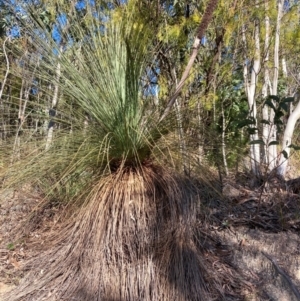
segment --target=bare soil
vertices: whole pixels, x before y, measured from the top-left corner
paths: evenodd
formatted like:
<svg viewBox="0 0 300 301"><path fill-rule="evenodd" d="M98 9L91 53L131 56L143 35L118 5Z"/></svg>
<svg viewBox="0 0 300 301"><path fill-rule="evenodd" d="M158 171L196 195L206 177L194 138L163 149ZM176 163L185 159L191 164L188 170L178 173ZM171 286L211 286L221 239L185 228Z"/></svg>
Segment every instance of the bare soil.
<svg viewBox="0 0 300 301"><path fill-rule="evenodd" d="M223 198L208 201L204 205L205 214L209 217L204 225L206 231L220 241L220 247L206 253L216 258L214 274L219 272L226 267L218 264L218 259L228 257L228 264L225 271L228 275L228 280L242 274L244 287L235 287L234 282L224 283L224 290L226 285L231 286L232 298L226 297L226 300L265 301L289 301L300 300L300 197L292 191L282 189L280 185L269 186L267 193L260 190L254 191L236 184L229 184L223 188ZM39 209L42 200L38 193L29 192L25 189L17 192L12 190L1 195L0 200L0 294L8 291L17 285L26 272L23 267L27 260L33 257L47 247L47 237L59 229L58 208L54 206Z"/></svg>

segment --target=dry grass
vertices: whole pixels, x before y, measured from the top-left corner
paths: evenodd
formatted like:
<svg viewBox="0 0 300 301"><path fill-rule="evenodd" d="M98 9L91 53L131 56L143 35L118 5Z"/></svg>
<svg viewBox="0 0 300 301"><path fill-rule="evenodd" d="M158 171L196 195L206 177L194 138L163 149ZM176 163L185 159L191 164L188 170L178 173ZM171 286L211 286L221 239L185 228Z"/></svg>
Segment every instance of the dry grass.
<svg viewBox="0 0 300 301"><path fill-rule="evenodd" d="M1 277L3 282L9 284L16 284L15 279L28 275L10 294L5 296L6 300L153 300L224 300L228 301L249 300L268 300L274 295L274 300L283 300L282 296L288 293L287 289L278 285L269 267L271 263L262 255L261 251L276 259L297 286L299 259L299 221L298 217L299 196L285 192L262 193L239 187L240 195L232 200L222 200L220 195L208 185L207 181L192 181L149 163L140 168L126 167L95 183L84 206L67 222L54 224L52 231L56 229L55 236L50 237L52 221L56 221L59 216L70 216L75 207L65 211L66 215L54 213L53 219L47 219L48 213L67 207L60 205L52 208L44 207L38 212L39 219L30 218L29 225L41 227L36 232L41 238L23 236L23 246L15 244L15 250L2 252L0 267L11 264L1 272L10 272L10 279ZM32 258L25 270L21 270L24 260ZM12 231L3 247L13 239ZM19 218L11 225L20 225ZM15 212L10 210L7 220ZM0 213L6 210L5 202ZM283 291L275 294L275 288ZM42 247L44 252L37 256ZM36 205L36 196L32 201ZM19 200L10 200L14 203ZM0 230L0 235L5 232ZM41 246L41 241L46 242Z"/></svg>
<svg viewBox="0 0 300 301"><path fill-rule="evenodd" d="M150 165L137 168L123 166L116 172L98 181L88 196L86 202L73 217L67 221L62 231L53 236L50 243L54 246L31 260L26 267L30 271L18 287L2 298L3 301L30 300L76 300L80 301L119 300L212 300L212 296L220 296L222 291L216 277L209 276L209 262L204 257L203 236L199 232L196 218L200 207L197 189L189 180L173 175L164 169Z"/></svg>

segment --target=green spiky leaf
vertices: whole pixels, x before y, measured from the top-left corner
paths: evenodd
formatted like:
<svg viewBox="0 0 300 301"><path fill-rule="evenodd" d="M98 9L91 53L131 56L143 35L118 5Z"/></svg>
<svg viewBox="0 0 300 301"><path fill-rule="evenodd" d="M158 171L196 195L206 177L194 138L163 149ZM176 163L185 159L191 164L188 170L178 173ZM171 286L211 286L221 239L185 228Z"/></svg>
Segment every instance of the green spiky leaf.
<svg viewBox="0 0 300 301"><path fill-rule="evenodd" d="M283 98L282 101L286 103L289 103L294 102L295 98L294 100L294 97L285 97L287 98Z"/></svg>
<svg viewBox="0 0 300 301"><path fill-rule="evenodd" d="M238 123L238 127L241 128L249 125L253 125L256 124L255 120L253 119L249 119L251 118L243 120L242 121Z"/></svg>
<svg viewBox="0 0 300 301"><path fill-rule="evenodd" d="M285 159L288 159L288 153L284 150L280 153L282 153Z"/></svg>
<svg viewBox="0 0 300 301"><path fill-rule="evenodd" d="M279 107L280 105L280 109L281 108L286 112L288 112L288 106L286 102L280 102Z"/></svg>
<svg viewBox="0 0 300 301"><path fill-rule="evenodd" d="M275 145L279 145L279 141L271 141L269 144L268 142L268 146Z"/></svg>
<svg viewBox="0 0 300 301"><path fill-rule="evenodd" d="M300 146L294 145L296 144L292 144L287 147L294 149L295 150L300 150Z"/></svg>
<svg viewBox="0 0 300 301"><path fill-rule="evenodd" d="M271 99L267 99L264 104L265 105L267 105L275 111L276 109L276 108L273 103Z"/></svg>
<svg viewBox="0 0 300 301"><path fill-rule="evenodd" d="M277 102L281 101L280 100L280 98L278 96L274 95L270 95L268 96L269 100L272 99L270 100L275 100Z"/></svg>
<svg viewBox="0 0 300 301"><path fill-rule="evenodd" d="M251 135L255 134L258 130L259 129L255 128L248 127L247 130L247 132Z"/></svg>
<svg viewBox="0 0 300 301"><path fill-rule="evenodd" d="M248 143L251 144L249 145L258 144L265 145L264 141L261 139L257 139L259 140L254 140Z"/></svg>

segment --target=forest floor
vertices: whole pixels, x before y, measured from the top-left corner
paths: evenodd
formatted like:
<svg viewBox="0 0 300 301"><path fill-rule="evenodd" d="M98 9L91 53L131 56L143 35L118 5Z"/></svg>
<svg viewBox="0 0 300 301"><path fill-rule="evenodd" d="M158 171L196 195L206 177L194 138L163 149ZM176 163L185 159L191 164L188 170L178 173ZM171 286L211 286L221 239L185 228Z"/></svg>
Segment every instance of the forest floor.
<svg viewBox="0 0 300 301"><path fill-rule="evenodd" d="M296 189L286 189L280 184L274 183L263 189L252 190L233 181L229 181L223 188L223 198L208 200L204 205L205 216L210 216L202 223L204 230L220 242L220 247L207 252L207 256L215 256L215 273L221 272L228 275L228 281L223 281L224 290L231 291L231 296L227 295L226 300L265 301L289 301L300 300L300 196ZM10 191L0 196L0 294L16 286L26 272L22 268L28 259L36 256L47 244L47 237L59 228L58 208L54 206L38 210L41 199L38 193L30 193L25 190L19 191ZM244 285L236 285L232 279L236 279L242 276ZM224 261L224 256L228 258L227 265L218 265L218 261ZM298 182L291 183L296 187Z"/></svg>

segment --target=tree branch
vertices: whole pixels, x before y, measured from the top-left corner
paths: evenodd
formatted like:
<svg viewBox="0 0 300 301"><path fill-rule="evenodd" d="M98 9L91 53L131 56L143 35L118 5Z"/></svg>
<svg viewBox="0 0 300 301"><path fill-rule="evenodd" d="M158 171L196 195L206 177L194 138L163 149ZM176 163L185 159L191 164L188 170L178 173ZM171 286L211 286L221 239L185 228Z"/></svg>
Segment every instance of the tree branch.
<svg viewBox="0 0 300 301"><path fill-rule="evenodd" d="M6 66L7 64L6 71L4 78L2 82L2 84L0 92L0 101L1 101L4 89L7 79L9 73L10 67L8 56L7 54L5 45L8 39L9 39L7 36L3 43L3 51L6 61Z"/></svg>
<svg viewBox="0 0 300 301"><path fill-rule="evenodd" d="M184 71L180 81L176 87L176 89L174 93L170 99L165 110L160 118L159 122L160 122L168 115L178 96L180 92L183 87L186 80L187 79L193 64L198 53L201 41L208 26L208 25L212 19L214 10L216 9L218 2L218 0L210 0L208 4L205 12L202 19L197 31L196 37L193 46L193 50L191 56L187 65Z"/></svg>

